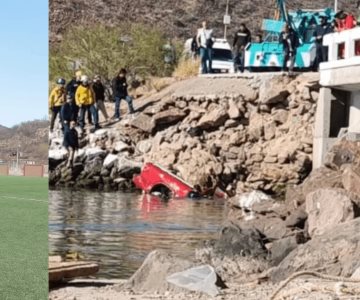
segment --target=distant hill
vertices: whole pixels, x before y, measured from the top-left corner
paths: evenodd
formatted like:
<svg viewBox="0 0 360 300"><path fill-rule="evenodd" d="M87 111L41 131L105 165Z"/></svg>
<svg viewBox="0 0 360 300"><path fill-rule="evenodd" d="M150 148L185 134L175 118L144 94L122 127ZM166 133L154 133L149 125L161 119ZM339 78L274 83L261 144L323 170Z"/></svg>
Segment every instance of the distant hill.
<svg viewBox="0 0 360 300"><path fill-rule="evenodd" d="M47 160L48 152L48 121L42 120L35 120L21 123L11 128L0 125L0 159L8 159L12 153L16 152L18 147L24 158L28 158L30 160L39 160L43 161Z"/></svg>
<svg viewBox="0 0 360 300"><path fill-rule="evenodd" d="M185 0L181 1L171 0L77 0L49 0L50 43L61 41L61 36L70 26L83 25L91 25L95 23L100 23L115 26L123 21L134 22L140 22L158 26L165 29L167 34L172 37L188 38L194 34L194 30L199 26L202 20L206 19L210 21L211 26L220 37L223 33L223 17L226 7L226 0ZM247 23L250 30L254 33L259 32L263 18L274 18L275 9L274 0L229 0L229 11L232 21L228 32L232 35L241 22ZM334 0L288 0L287 9L319 9L334 6ZM357 0L339 0L339 9L357 13L356 6Z"/></svg>

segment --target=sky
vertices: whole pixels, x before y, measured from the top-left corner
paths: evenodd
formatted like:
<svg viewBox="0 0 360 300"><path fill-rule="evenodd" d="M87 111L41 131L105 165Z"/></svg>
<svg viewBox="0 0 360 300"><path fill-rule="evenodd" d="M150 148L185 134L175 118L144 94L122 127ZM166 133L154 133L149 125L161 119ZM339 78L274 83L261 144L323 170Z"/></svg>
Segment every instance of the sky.
<svg viewBox="0 0 360 300"><path fill-rule="evenodd" d="M0 124L4 126L11 127L21 122L31 120L44 118L48 112L47 106L48 88L48 0L37 0L33 1L25 0L13 0L11 1L2 1L0 11Z"/></svg>

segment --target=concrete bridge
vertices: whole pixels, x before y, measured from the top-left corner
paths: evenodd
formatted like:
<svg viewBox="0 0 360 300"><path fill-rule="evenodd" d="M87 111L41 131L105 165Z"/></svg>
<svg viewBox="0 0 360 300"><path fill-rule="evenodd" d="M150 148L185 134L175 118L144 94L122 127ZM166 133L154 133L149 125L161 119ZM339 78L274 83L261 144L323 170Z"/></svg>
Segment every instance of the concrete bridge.
<svg viewBox="0 0 360 300"><path fill-rule="evenodd" d="M327 35L324 38L324 45L329 46L329 61L320 65L320 82L321 86L320 95L317 108L315 125L314 140L313 167L317 168L321 166L328 151L337 140L343 137L353 140L360 140L360 39L360 26L353 29Z"/></svg>

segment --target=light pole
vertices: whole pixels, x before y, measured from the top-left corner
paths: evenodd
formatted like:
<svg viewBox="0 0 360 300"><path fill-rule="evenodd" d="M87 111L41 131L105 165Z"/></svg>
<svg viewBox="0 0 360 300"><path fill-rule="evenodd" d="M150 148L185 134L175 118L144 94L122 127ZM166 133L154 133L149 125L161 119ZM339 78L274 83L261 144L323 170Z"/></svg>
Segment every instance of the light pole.
<svg viewBox="0 0 360 300"><path fill-rule="evenodd" d="M338 10L338 0L335 0L334 4L334 8L336 14Z"/></svg>
<svg viewBox="0 0 360 300"><path fill-rule="evenodd" d="M230 0L227 0L226 5L226 10L224 20L224 39L227 39L227 31L228 21L225 19L228 17L229 1Z"/></svg>

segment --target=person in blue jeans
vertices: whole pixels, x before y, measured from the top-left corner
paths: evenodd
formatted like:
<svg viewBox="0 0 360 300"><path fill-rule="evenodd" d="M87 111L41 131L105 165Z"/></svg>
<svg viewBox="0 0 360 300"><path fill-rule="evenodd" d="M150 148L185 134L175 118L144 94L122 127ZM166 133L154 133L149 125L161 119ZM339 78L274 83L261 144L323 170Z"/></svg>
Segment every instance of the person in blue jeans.
<svg viewBox="0 0 360 300"><path fill-rule="evenodd" d="M88 76L84 75L81 78L81 85L77 88L75 96L76 105L79 107L80 111L80 119L79 124L82 129L84 129L85 125L85 112L89 110L90 110L94 120L94 131L101 128L99 124L98 112L96 107L95 96L95 95L90 85L89 86L89 81Z"/></svg>
<svg viewBox="0 0 360 300"><path fill-rule="evenodd" d="M125 100L127 102L130 114L133 114L135 111L133 107L133 99L132 97L128 95L128 90L127 92L128 86L126 76L127 72L123 67L119 72L117 76L113 79L112 86L113 94L115 101L115 114L112 118L118 120L120 119L120 106L121 100Z"/></svg>
<svg viewBox="0 0 360 300"><path fill-rule="evenodd" d="M199 50L200 48L201 70L202 74L211 73L212 73L212 57L213 35L213 31L212 29L208 29L207 23L205 20L202 24L202 28L199 29L197 35L197 43Z"/></svg>

